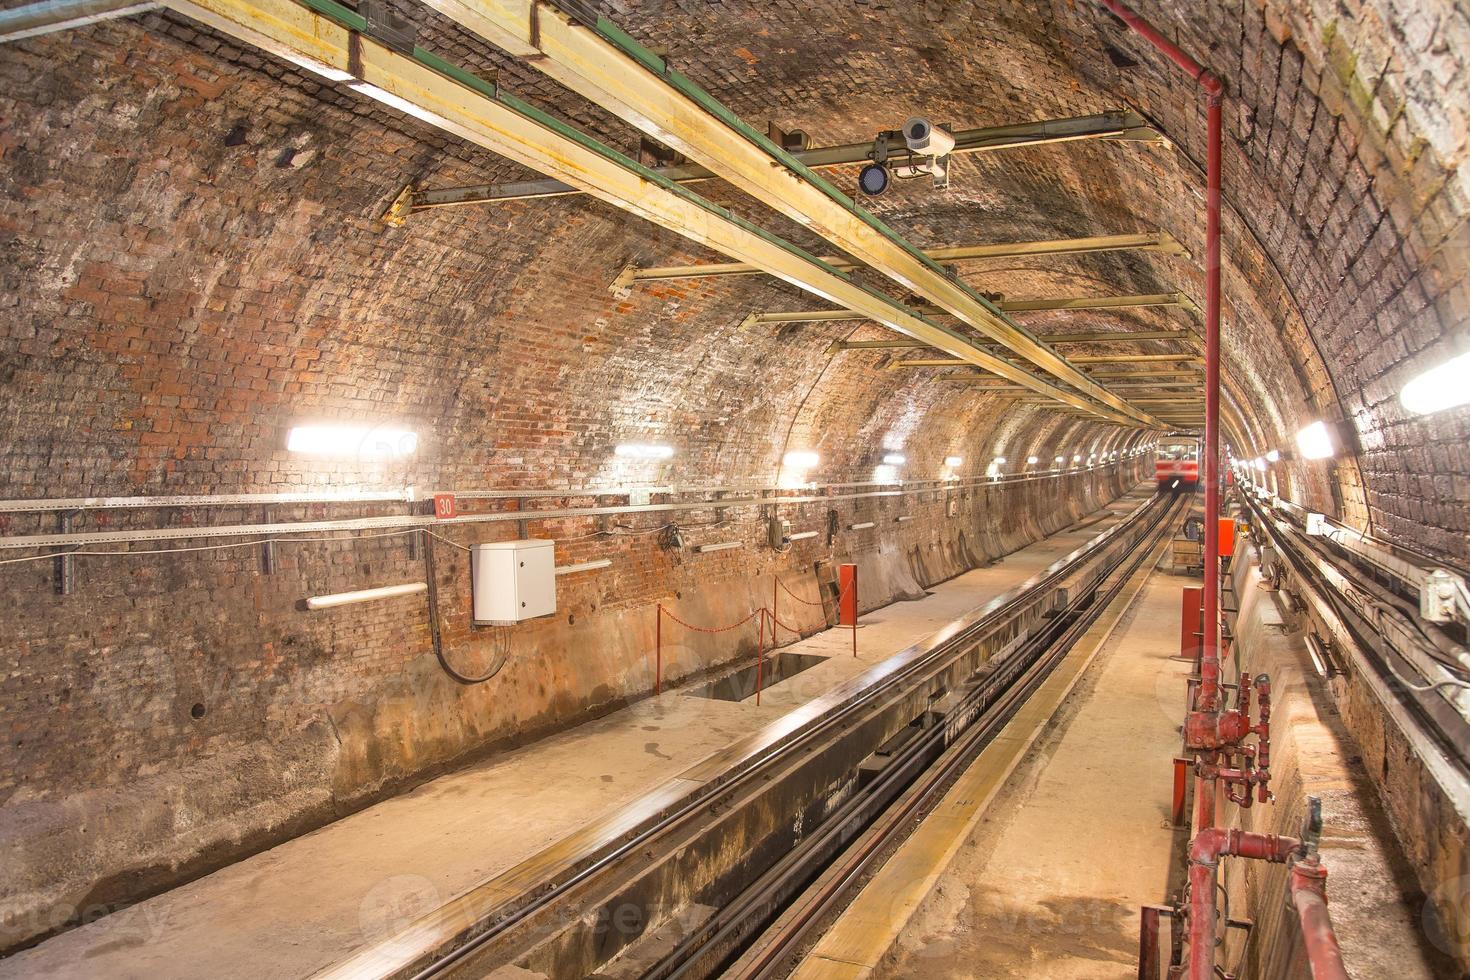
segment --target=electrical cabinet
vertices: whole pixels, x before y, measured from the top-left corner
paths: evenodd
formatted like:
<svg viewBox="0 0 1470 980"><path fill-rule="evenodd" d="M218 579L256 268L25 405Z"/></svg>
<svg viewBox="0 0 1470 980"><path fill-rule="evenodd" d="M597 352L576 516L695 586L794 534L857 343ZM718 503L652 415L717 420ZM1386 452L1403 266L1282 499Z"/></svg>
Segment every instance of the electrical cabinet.
<svg viewBox="0 0 1470 980"><path fill-rule="evenodd" d="M476 544L471 547L471 565L474 623L504 625L556 613L554 542L550 540L523 539L511 541Z"/></svg>

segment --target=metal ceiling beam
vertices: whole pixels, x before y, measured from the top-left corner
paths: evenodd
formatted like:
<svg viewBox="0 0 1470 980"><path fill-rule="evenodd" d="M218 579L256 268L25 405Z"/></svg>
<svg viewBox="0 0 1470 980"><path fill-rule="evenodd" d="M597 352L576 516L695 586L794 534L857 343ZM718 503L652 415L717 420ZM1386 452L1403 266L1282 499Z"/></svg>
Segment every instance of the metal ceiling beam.
<svg viewBox="0 0 1470 980"><path fill-rule="evenodd" d="M1117 110L1099 114L957 131L953 153L966 154L1092 139L1160 143L1166 140L1133 110ZM542 180L437 188L409 188L391 214L383 217L390 223L399 224L411 213L446 207L578 195L582 191L558 180ZM875 140L834 146L792 150L792 156L809 168L820 169L868 163L875 151ZM716 175L707 168L690 162L655 168L659 174L674 182L687 183L708 180Z"/></svg>
<svg viewBox="0 0 1470 980"><path fill-rule="evenodd" d="M1156 421L1134 409L1006 317L996 307L761 132L754 129L658 55L639 44L605 17L573 19L559 8L536 0L423 0L430 7L576 93L615 114L673 150L702 165L728 183L833 244L859 262L957 317L963 324L995 340L1040 370L1120 415L1150 426Z"/></svg>
<svg viewBox="0 0 1470 980"><path fill-rule="evenodd" d="M1040 298L1025 300L996 299L995 304L1003 313L1141 308L1182 307L1197 312L1195 305L1183 293L1165 293L1095 297ZM742 322L741 329L774 323L845 321L864 318L859 314L848 310L757 312L749 314ZM918 305L919 310L929 315L945 315L945 311ZM1055 336L1047 336L1048 342L1059 342Z"/></svg>
<svg viewBox="0 0 1470 980"><path fill-rule="evenodd" d="M1050 343L1120 343L1150 340L1172 340L1189 341L1195 337L1190 331L1154 330L1125 333L1113 332L1084 332L1080 333L1047 335L1045 339ZM909 340L880 340L850 341L836 340L827 348L829 355L849 350L885 349L912 349L927 346L917 341Z"/></svg>
<svg viewBox="0 0 1470 980"><path fill-rule="evenodd" d="M1171 362L1193 364L1203 364L1203 357L1190 354L1162 353L1164 354L1125 354L1085 355L1074 357L1073 362L1079 364L1145 363Z"/></svg>
<svg viewBox="0 0 1470 980"><path fill-rule="evenodd" d="M0 44L50 33L72 29L103 21L152 11L161 5L150 0L45 0L41 2L0 11Z"/></svg>
<svg viewBox="0 0 1470 980"><path fill-rule="evenodd" d="M666 181L616 151L498 89L481 78L417 47L407 52L375 39L365 18L333 0L310 0L310 7L287 0L167 0L169 8L439 128L537 170L583 188L587 193L743 262L749 262L828 301L867 312L884 325L1053 398L1091 410L1118 424L1156 423L1144 413L1123 413L1058 387L975 346L968 338L918 315L898 301L823 265L810 255L683 188Z"/></svg>
<svg viewBox="0 0 1470 980"><path fill-rule="evenodd" d="M1188 255L1182 245L1167 232L1146 234L1130 234L950 247L926 250L924 254L935 262L949 262L993 258L1050 255L1068 255L1130 250L1176 255ZM740 263L703 263L690 265L642 267L631 264L624 268L610 288L617 290L641 282L760 274L762 270ZM833 267L847 270L857 268L863 264L841 256L823 257Z"/></svg>

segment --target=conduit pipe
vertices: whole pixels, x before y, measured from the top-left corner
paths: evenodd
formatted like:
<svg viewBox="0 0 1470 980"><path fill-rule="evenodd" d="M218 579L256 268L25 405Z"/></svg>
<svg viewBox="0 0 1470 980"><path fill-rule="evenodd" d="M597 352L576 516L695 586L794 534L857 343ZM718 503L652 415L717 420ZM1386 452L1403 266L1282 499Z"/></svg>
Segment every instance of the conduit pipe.
<svg viewBox="0 0 1470 980"><path fill-rule="evenodd" d="M98 22L150 11L161 7L160 3L135 0L48 0L0 12L0 43L4 43L84 26Z"/></svg>
<svg viewBox="0 0 1470 980"><path fill-rule="evenodd" d="M1099 0L1110 11L1196 81L1206 98L1207 138L1205 370L1204 470L1205 492L1204 593L1204 631L1196 707L1203 711L1218 710L1220 700L1219 619L1219 419L1221 298L1220 243L1223 81L1163 35L1151 24L1119 0Z"/></svg>

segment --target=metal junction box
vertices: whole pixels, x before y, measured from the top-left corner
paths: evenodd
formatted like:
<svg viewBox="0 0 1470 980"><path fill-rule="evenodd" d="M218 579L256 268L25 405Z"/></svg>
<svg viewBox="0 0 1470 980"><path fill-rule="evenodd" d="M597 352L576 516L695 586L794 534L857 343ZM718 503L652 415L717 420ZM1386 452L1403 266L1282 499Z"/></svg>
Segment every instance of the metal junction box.
<svg viewBox="0 0 1470 980"><path fill-rule="evenodd" d="M474 623L504 625L556 613L554 544L552 540L524 539L511 541L476 544L471 547L471 564Z"/></svg>

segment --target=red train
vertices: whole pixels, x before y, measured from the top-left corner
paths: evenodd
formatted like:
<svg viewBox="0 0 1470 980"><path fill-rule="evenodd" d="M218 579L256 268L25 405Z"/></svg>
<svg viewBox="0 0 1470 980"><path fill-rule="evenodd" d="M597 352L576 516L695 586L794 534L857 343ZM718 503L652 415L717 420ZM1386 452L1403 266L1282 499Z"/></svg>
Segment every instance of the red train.
<svg viewBox="0 0 1470 980"><path fill-rule="evenodd" d="M1161 444L1156 450L1155 475L1159 491L1175 493L1192 492L1199 486L1199 450L1197 441Z"/></svg>

